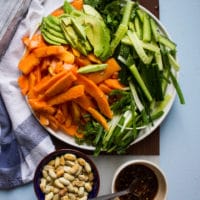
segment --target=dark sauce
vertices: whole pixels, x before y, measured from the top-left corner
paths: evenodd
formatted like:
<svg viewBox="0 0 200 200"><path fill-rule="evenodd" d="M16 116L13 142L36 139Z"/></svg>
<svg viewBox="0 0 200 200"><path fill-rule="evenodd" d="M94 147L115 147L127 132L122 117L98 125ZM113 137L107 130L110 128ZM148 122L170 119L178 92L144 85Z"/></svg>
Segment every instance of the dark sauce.
<svg viewBox="0 0 200 200"><path fill-rule="evenodd" d="M120 200L153 200L157 192L158 188L158 181L156 176L154 172L146 166L138 164L137 165L133 164L135 165L130 165L128 166L120 172L116 180L115 187L115 191L121 191L127 189L130 185L133 180L133 179L137 178L137 183L136 181L134 192L124 196L120 197ZM139 194L140 197L136 197L133 193Z"/></svg>

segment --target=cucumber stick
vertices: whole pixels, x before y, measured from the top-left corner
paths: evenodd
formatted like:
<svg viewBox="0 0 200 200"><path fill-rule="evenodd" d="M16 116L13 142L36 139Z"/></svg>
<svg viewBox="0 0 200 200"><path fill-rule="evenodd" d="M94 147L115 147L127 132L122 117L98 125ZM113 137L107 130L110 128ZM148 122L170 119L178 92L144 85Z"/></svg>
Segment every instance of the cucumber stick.
<svg viewBox="0 0 200 200"><path fill-rule="evenodd" d="M134 84L130 81L129 82L129 86L134 100L136 105L140 112L143 112L141 111L145 108L144 107L140 100L135 88Z"/></svg>
<svg viewBox="0 0 200 200"><path fill-rule="evenodd" d="M122 38L123 38L126 33L128 29L126 25L120 24L118 28L116 34L115 32L116 37L112 40L111 45L111 51L113 54L116 48L120 42Z"/></svg>
<svg viewBox="0 0 200 200"><path fill-rule="evenodd" d="M149 102L151 102L153 100L151 95L143 80L140 75L140 74L137 69L135 65L136 64L134 64L129 67L129 68L131 72L135 78L141 88Z"/></svg>
<svg viewBox="0 0 200 200"><path fill-rule="evenodd" d="M153 57L152 56L148 56L144 50L140 41L135 32L132 32L128 30L127 32L128 36L132 43L138 55L144 64L150 64L150 61L151 63Z"/></svg>
<svg viewBox="0 0 200 200"><path fill-rule="evenodd" d="M155 43L143 42L145 41L140 40L141 45L143 48L143 49L147 50L157 53L161 52L160 51L160 50L157 44ZM133 45L132 42L128 36L124 36L126 37L122 38L121 42L126 45L132 46ZM137 35L137 32L136 33Z"/></svg>
<svg viewBox="0 0 200 200"><path fill-rule="evenodd" d="M151 40L151 29L149 16L145 13L143 19L143 41L148 42L152 41Z"/></svg>
<svg viewBox="0 0 200 200"><path fill-rule="evenodd" d="M163 63L161 53L159 49L159 52L155 53L154 57L155 55L155 60L157 64L160 71L164 70L163 69Z"/></svg>
<svg viewBox="0 0 200 200"><path fill-rule="evenodd" d="M107 65L108 64L92 64L94 65L89 65L82 67L78 69L78 73L83 73L81 74L95 72L100 71L106 69Z"/></svg>
<svg viewBox="0 0 200 200"><path fill-rule="evenodd" d="M128 25L129 21L132 11L133 7L135 3L134 2L129 0L126 4L124 8L124 12L123 15L122 20L115 34L115 36L111 42L111 53L113 54L116 48L126 33L128 29Z"/></svg>
<svg viewBox="0 0 200 200"><path fill-rule="evenodd" d="M144 14L145 14L141 9L137 9L136 13L142 23L143 23L144 19Z"/></svg>
<svg viewBox="0 0 200 200"><path fill-rule="evenodd" d="M158 41L158 28L156 22L155 23L154 19L150 18L150 22L153 38L154 36L155 41Z"/></svg>
<svg viewBox="0 0 200 200"><path fill-rule="evenodd" d="M180 67L179 63L177 62L173 56L169 53L167 54L168 56L169 62L176 71L179 71Z"/></svg>
<svg viewBox="0 0 200 200"><path fill-rule="evenodd" d="M160 35L159 33L158 38L158 42L162 44L166 47L167 47L172 50L176 50L176 44L170 40L170 39L163 35Z"/></svg>
<svg viewBox="0 0 200 200"><path fill-rule="evenodd" d="M140 38L138 39L142 39L142 33L143 35L142 29L142 25L138 17L136 16L134 19L135 30L137 34L137 36Z"/></svg>

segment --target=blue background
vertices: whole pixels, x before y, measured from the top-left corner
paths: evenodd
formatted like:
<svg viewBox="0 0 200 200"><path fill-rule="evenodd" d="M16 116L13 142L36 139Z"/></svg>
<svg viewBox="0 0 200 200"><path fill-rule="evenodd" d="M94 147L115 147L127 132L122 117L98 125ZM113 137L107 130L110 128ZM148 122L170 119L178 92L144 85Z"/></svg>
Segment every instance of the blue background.
<svg viewBox="0 0 200 200"><path fill-rule="evenodd" d="M200 0L185 1L177 0L160 0L160 19L167 29L172 38L178 44L178 59L181 66L179 81L185 97L186 104L181 106L177 97L175 102L168 116L161 126L160 143L160 165L166 175L168 182L168 200L200 200L200 158L199 154L200 150L200 122L198 114L200 113L200 61L200 8ZM12 190L0 191L0 199L14 200L36 200L32 185L32 183ZM112 166L108 166L103 170L108 170L113 171ZM110 182L110 180L105 180L106 176L104 176L103 183ZM101 156L100 160L104 162L106 158L102 157ZM107 189L110 190L111 186ZM115 158L109 158L114 160Z"/></svg>

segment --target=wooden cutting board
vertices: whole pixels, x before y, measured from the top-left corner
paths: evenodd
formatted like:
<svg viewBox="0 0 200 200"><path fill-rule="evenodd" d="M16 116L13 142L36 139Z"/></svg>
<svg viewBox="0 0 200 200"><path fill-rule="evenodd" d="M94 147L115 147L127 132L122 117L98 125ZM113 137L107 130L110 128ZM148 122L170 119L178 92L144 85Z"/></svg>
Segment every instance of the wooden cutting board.
<svg viewBox="0 0 200 200"><path fill-rule="evenodd" d="M133 145L127 150L126 155L159 155L160 151L159 138L160 129L159 126L156 130L143 140ZM150 11L158 18L159 18L159 0L150 0L152 1L146 0L139 0L140 4L142 5ZM54 143L57 149L64 148L74 148L73 146L69 145L64 143L52 136L51 136ZM92 151L88 151L82 150L80 151L83 151L88 154L92 154ZM80 149L76 148L76 149L80 150Z"/></svg>

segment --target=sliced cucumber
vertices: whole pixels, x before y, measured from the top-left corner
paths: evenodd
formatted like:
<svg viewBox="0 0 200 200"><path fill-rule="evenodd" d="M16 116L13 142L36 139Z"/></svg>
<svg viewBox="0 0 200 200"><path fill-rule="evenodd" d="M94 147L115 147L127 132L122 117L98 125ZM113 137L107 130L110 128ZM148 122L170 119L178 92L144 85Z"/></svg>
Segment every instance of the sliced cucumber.
<svg viewBox="0 0 200 200"><path fill-rule="evenodd" d="M157 40L158 42L158 27L155 21L153 20L155 19L150 18L150 23L153 36L156 42Z"/></svg>
<svg viewBox="0 0 200 200"><path fill-rule="evenodd" d="M135 49L135 50L140 58L144 64L149 64L152 60L153 56L148 56L144 50L140 41L135 32L132 32L128 30L127 32L128 36L132 43Z"/></svg>
<svg viewBox="0 0 200 200"><path fill-rule="evenodd" d="M78 73L82 73L82 74L94 72L100 71L106 69L107 65L108 64L92 64L94 65L89 65L82 67L78 69Z"/></svg>
<svg viewBox="0 0 200 200"><path fill-rule="evenodd" d="M137 37L138 35L139 39L142 39L142 33L143 35L142 31L143 33L142 29L142 25L138 17L136 16L134 19L135 30L137 34Z"/></svg>
<svg viewBox="0 0 200 200"><path fill-rule="evenodd" d="M171 50L175 50L176 48L176 44L168 38L166 36L162 35L158 35L158 42L171 49Z"/></svg>
<svg viewBox="0 0 200 200"><path fill-rule="evenodd" d="M129 67L130 70L133 75L141 88L148 100L150 102L153 100L151 95L143 80L140 75L140 74L137 69L134 63L133 65Z"/></svg>
<svg viewBox="0 0 200 200"><path fill-rule="evenodd" d="M176 71L179 71L180 67L179 63L177 62L173 56L169 53L168 54L169 62Z"/></svg>
<svg viewBox="0 0 200 200"><path fill-rule="evenodd" d="M148 16L145 12L143 19L143 41L148 42L152 41L151 40L151 29L149 15Z"/></svg>

